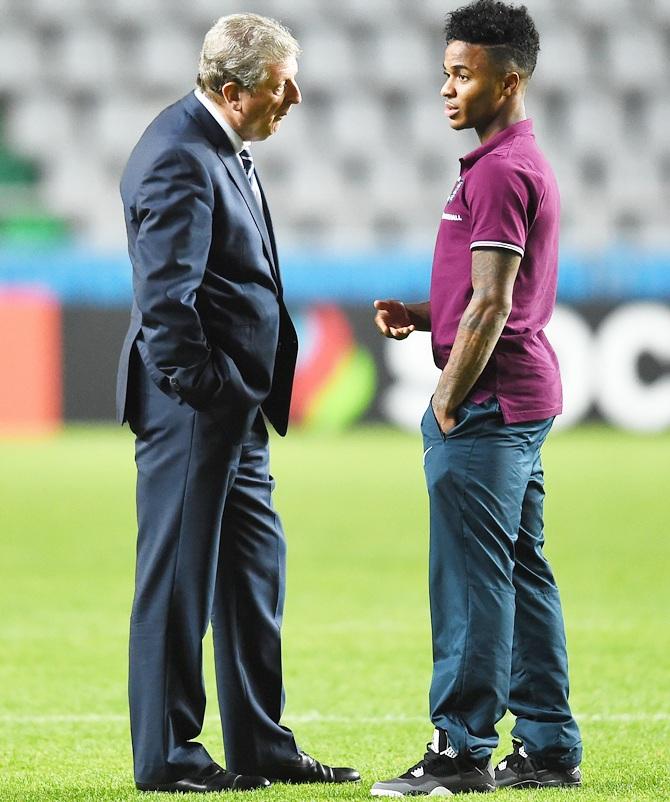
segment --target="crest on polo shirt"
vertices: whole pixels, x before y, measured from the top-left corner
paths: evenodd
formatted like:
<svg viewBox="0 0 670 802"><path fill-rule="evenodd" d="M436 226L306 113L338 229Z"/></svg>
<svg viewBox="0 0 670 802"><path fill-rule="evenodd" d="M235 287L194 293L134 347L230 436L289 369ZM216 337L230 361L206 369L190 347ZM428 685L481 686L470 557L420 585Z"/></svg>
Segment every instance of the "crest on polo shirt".
<svg viewBox="0 0 670 802"><path fill-rule="evenodd" d="M446 205L449 205L453 201L455 197L462 185L464 180L462 176L459 176L447 199Z"/></svg>

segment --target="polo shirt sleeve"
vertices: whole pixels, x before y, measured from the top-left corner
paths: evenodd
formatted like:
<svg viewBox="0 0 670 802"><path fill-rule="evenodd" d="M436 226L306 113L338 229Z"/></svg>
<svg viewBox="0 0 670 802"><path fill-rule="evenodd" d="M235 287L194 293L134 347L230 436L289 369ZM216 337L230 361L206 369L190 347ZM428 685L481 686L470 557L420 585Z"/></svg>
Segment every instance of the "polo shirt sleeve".
<svg viewBox="0 0 670 802"><path fill-rule="evenodd" d="M529 214L532 190L526 174L507 160L500 158L484 158L469 172L465 185L465 198L469 208L471 224L470 246L471 250L481 247L494 247L512 250L523 257L530 224Z"/></svg>

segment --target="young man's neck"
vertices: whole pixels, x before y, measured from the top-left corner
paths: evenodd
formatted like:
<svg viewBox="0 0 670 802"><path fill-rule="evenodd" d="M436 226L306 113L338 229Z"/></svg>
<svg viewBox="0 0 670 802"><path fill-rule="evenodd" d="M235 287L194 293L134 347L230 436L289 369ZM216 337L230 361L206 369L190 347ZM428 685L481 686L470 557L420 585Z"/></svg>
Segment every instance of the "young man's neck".
<svg viewBox="0 0 670 802"><path fill-rule="evenodd" d="M524 102L521 100L503 108L489 122L481 127L475 127L476 132L482 145L499 133L512 125L523 120L527 119Z"/></svg>

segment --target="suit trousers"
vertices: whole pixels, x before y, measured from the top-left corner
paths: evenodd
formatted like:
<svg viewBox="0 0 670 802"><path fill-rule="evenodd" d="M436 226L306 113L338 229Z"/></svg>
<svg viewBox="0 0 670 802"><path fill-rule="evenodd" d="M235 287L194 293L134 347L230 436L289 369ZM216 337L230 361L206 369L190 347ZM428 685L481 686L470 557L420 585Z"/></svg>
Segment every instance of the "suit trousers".
<svg viewBox="0 0 670 802"><path fill-rule="evenodd" d="M430 502L430 596L433 648L433 673L430 694L431 719L436 727L446 730L453 749L476 759L488 758L498 742L495 726L508 708L516 718L513 735L523 742L528 753L558 765L575 766L581 759L581 737L568 703L568 668L563 619L558 589L544 553L543 511L544 489L540 450L554 419L505 425L495 396L482 404L466 402L457 411L457 424L446 436L439 427L430 403L421 423L424 442L424 466Z"/></svg>
<svg viewBox="0 0 670 802"><path fill-rule="evenodd" d="M269 473L268 434L260 411L244 442L235 445L223 421L213 413L198 411L157 389L136 353L132 356L135 393L128 416L136 441L138 535L135 592L131 617L129 689L132 740L136 782L166 784L210 766L212 759L203 746L193 740L201 733L205 711L205 692L202 670L202 640L211 621L213 636L218 698L228 769L240 773L258 773L258 767L293 759L298 751L291 731L279 725L284 700L280 634L285 592L285 537L271 500L273 481Z"/></svg>

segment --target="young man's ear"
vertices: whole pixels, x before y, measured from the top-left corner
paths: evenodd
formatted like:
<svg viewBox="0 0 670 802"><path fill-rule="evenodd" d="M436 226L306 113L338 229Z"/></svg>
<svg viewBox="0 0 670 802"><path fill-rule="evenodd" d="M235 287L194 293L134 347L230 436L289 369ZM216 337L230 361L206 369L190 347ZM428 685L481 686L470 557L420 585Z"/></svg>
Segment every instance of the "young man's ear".
<svg viewBox="0 0 670 802"><path fill-rule="evenodd" d="M521 78L518 72L512 72L505 75L503 86L503 95L508 97L516 92L521 82Z"/></svg>

